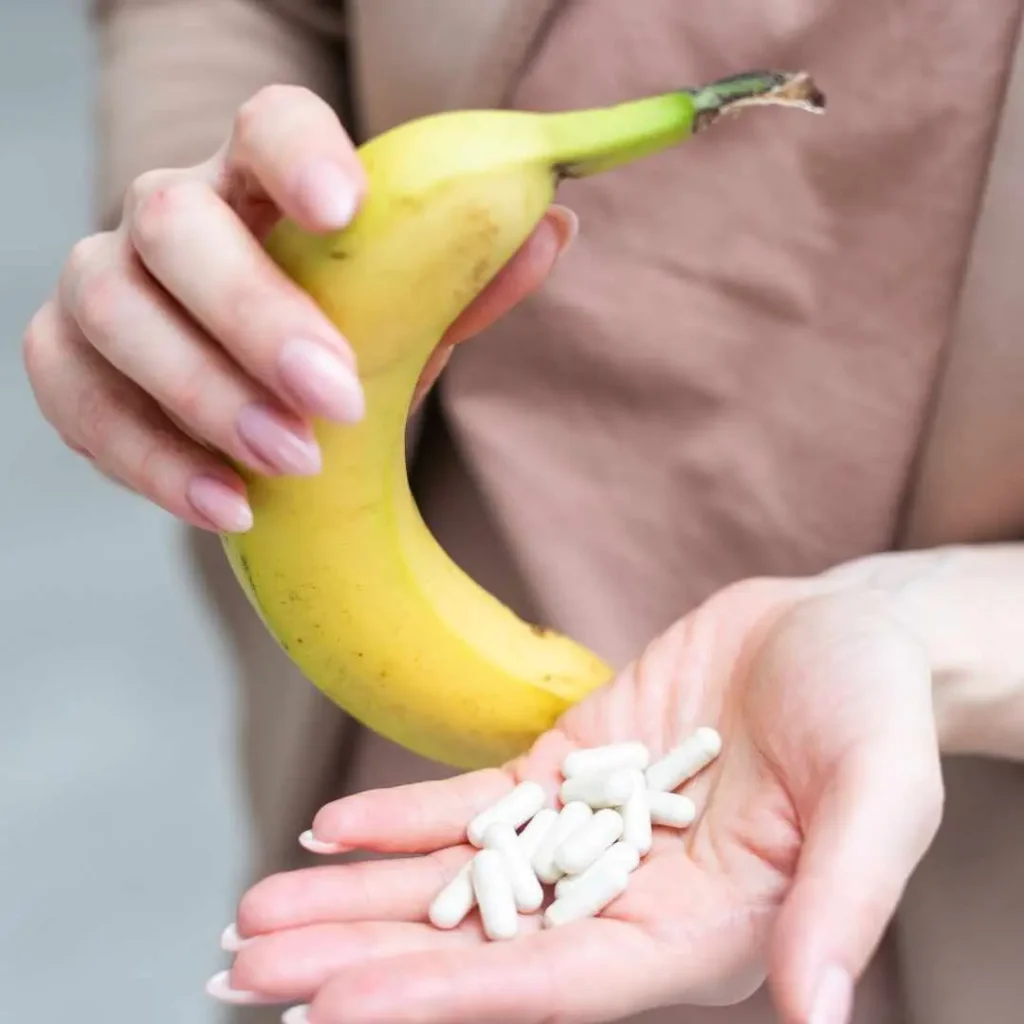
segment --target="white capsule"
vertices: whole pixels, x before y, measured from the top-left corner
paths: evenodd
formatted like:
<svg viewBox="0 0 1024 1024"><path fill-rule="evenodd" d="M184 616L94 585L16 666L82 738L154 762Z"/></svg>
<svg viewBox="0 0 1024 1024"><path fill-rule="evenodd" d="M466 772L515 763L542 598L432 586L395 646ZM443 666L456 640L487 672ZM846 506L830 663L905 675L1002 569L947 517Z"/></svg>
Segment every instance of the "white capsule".
<svg viewBox="0 0 1024 1024"><path fill-rule="evenodd" d="M566 875L557 882L554 890L556 899L560 899L570 892L592 873L602 871L610 868L620 868L630 874L639 867L641 859L639 852L627 842L621 841L614 843L590 868L578 875Z"/></svg>
<svg viewBox="0 0 1024 1024"><path fill-rule="evenodd" d="M473 857L471 871L472 883L485 935L492 940L513 939L518 934L519 920L512 885L506 865L505 857L496 849L483 849Z"/></svg>
<svg viewBox="0 0 1024 1024"><path fill-rule="evenodd" d="M482 847L483 835L489 825L499 821L506 822L516 829L532 818L546 803L546 794L542 786L532 780L522 783L493 805L481 812L471 820L467 828L467 837L470 843L477 847Z"/></svg>
<svg viewBox="0 0 1024 1024"><path fill-rule="evenodd" d="M686 828L695 820L697 811L696 805L691 798L673 793L648 791L646 795L648 800L651 822L655 825L677 828Z"/></svg>
<svg viewBox="0 0 1024 1024"><path fill-rule="evenodd" d="M722 743L720 735L714 728L701 727L690 737L659 760L648 767L645 774L648 789L659 791L671 791L695 776L712 762L721 753Z"/></svg>
<svg viewBox="0 0 1024 1024"><path fill-rule="evenodd" d="M633 788L633 780L628 770L615 771L575 776L563 782L560 788L560 797L563 803L579 800L587 804L594 810L621 806L629 797Z"/></svg>
<svg viewBox="0 0 1024 1024"><path fill-rule="evenodd" d="M581 775L594 774L624 769L645 769L650 761L650 754L646 745L636 741L631 741L572 751L565 757L562 767L563 776L570 778Z"/></svg>
<svg viewBox="0 0 1024 1024"><path fill-rule="evenodd" d="M547 909L544 915L544 926L554 927L596 915L625 891L628 885L629 875L623 868L614 865L595 872L589 872L585 879L581 876L577 885L566 895L555 900Z"/></svg>
<svg viewBox="0 0 1024 1024"><path fill-rule="evenodd" d="M469 860L463 867L435 897L428 911L428 918L435 927L445 930L455 928L465 918L476 904L476 897L473 887L471 876L472 860Z"/></svg>
<svg viewBox="0 0 1024 1024"><path fill-rule="evenodd" d="M622 815L614 809L606 808L596 812L590 820L583 823L569 834L556 848L554 855L555 866L563 873L573 875L582 873L589 867L622 836L624 827Z"/></svg>
<svg viewBox="0 0 1024 1024"><path fill-rule="evenodd" d="M519 842L527 859L531 862L542 841L559 817L559 812L552 808L546 807L538 811L518 836Z"/></svg>
<svg viewBox="0 0 1024 1024"><path fill-rule="evenodd" d="M563 807L556 822L550 828L539 844L531 860L536 874L541 882L553 884L564 874L555 864L554 853L564 838L593 816L593 811L588 804L574 800Z"/></svg>
<svg viewBox="0 0 1024 1024"><path fill-rule="evenodd" d="M623 839L636 849L641 856L645 856L650 850L653 844L652 824L647 791L643 772L637 768L631 771L634 781L633 792L621 809L624 824Z"/></svg>
<svg viewBox="0 0 1024 1024"><path fill-rule="evenodd" d="M484 835L484 848L498 850L505 859L506 868L513 891L517 909L522 912L529 913L539 909L543 902L543 891L532 867L522 848L520 840L512 826L505 822L496 822L488 827Z"/></svg>

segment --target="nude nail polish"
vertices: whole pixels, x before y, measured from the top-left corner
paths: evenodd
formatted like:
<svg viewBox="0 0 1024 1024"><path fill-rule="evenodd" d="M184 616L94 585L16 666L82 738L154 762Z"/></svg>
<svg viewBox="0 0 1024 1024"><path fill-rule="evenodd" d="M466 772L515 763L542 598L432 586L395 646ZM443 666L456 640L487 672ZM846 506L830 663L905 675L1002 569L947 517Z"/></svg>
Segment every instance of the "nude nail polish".
<svg viewBox="0 0 1024 1024"><path fill-rule="evenodd" d="M365 400L362 388L355 371L336 353L331 351L325 344L297 337L286 342L278 356L278 370L282 383L309 413L337 422L352 423L361 420L365 411Z"/></svg>
<svg viewBox="0 0 1024 1024"><path fill-rule="evenodd" d="M245 532L253 526L253 513L244 495L220 480L206 476L196 476L189 481L186 490L186 498L194 510L204 519L218 529L227 533Z"/></svg>
<svg viewBox="0 0 1024 1024"><path fill-rule="evenodd" d="M303 848L312 853L322 855L329 855L347 852L348 848L340 845L319 840L314 837L312 830L307 830L300 835L298 841Z"/></svg>
<svg viewBox="0 0 1024 1024"><path fill-rule="evenodd" d="M309 1008L307 1004L293 1007L284 1013L282 1017L282 1024L309 1024Z"/></svg>
<svg viewBox="0 0 1024 1024"><path fill-rule="evenodd" d="M230 985L230 971L223 971L210 978L205 987L206 994L223 1003L242 1006L271 1005L285 1000L265 996L257 992L235 989Z"/></svg>
<svg viewBox="0 0 1024 1024"><path fill-rule="evenodd" d="M823 971L816 990L808 1024L849 1024L852 1012L853 994L853 985L852 978L846 970L832 964Z"/></svg>
<svg viewBox="0 0 1024 1024"><path fill-rule="evenodd" d="M316 441L311 437L303 436L276 411L258 403L253 403L242 408L236 420L236 429L243 443L262 461L284 474L305 476L317 474L321 467L321 457Z"/></svg>
<svg viewBox="0 0 1024 1024"><path fill-rule="evenodd" d="M359 205L359 192L356 184L341 166L327 159L315 159L303 166L295 178L294 193L310 216L324 227L339 230L347 226L354 217Z"/></svg>

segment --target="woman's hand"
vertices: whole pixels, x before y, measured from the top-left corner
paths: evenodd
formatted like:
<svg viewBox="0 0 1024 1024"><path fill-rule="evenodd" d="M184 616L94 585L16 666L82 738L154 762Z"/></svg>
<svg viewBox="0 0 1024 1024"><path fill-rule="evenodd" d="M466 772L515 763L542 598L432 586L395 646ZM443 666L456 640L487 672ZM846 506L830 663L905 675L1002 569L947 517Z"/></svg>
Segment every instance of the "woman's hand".
<svg viewBox="0 0 1024 1024"><path fill-rule="evenodd" d="M259 244L275 221L285 214L314 232L344 228L354 215L368 184L357 155L332 109L312 93L299 87L275 86L262 90L239 109L229 140L206 163L182 170L152 170L129 187L119 228L87 238L75 245L53 296L34 317L23 340L25 362L40 408L70 447L92 459L101 470L193 525L222 532L245 530L252 523L243 483L220 454L263 474L314 474L321 459L310 425L312 416L344 423L362 418L363 398L352 351L318 306L274 265ZM440 371L451 345L486 326L540 284L574 231L573 215L556 206L512 261L453 327L425 372L420 395Z"/></svg>
<svg viewBox="0 0 1024 1024"><path fill-rule="evenodd" d="M404 1021L480 1024L511 1021L610 1021L657 1005L730 1003L747 997L768 976L785 1021L840 1024L849 1018L853 983L870 959L909 877L937 831L943 796L928 658L877 592L824 579L754 580L727 588L660 637L610 685L573 709L521 759L502 770L354 795L323 808L314 824L314 838L325 851L365 850L405 855L397 859L320 867L271 877L253 887L241 902L237 928L244 941L230 975L216 979L210 991L236 1001L309 1001L309 1024ZM702 813L688 832L657 829L654 850L632 876L628 890L597 918L542 931L538 914L523 919L525 934L512 942L484 943L475 913L454 931L438 931L425 921L428 903L472 852L463 842L468 819L524 778L555 786L562 757L572 748L640 737L659 755L704 723L718 727L724 739L722 755L688 787Z"/></svg>

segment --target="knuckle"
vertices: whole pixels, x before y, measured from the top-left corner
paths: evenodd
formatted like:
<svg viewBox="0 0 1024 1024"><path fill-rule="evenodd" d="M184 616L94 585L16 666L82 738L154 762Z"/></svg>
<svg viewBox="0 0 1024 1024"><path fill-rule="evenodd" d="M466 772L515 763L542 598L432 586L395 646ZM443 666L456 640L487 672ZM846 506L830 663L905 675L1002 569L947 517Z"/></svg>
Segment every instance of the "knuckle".
<svg viewBox="0 0 1024 1024"><path fill-rule="evenodd" d="M174 176L172 172L160 169L147 171L135 178L129 185L124 197L123 212L123 218L128 221L132 220L135 214L154 192L167 185Z"/></svg>
<svg viewBox="0 0 1024 1024"><path fill-rule="evenodd" d="M79 240L72 246L65 264L65 275L73 285L90 273L107 235L104 233L87 236Z"/></svg>
<svg viewBox="0 0 1024 1024"><path fill-rule="evenodd" d="M166 180L143 197L135 210L131 225L131 237L136 248L141 252L155 252L163 248L175 222L194 206L200 192L205 192L206 187L203 183L187 178L177 178L172 180Z"/></svg>
<svg viewBox="0 0 1024 1024"><path fill-rule="evenodd" d="M106 267L96 270L80 281L74 303L74 311L76 319L87 337L91 340L104 336L108 333L117 317L117 311L125 286L125 281L115 267Z"/></svg>
<svg viewBox="0 0 1024 1024"><path fill-rule="evenodd" d="M210 367L205 359L197 358L189 365L183 368L169 388L165 403L176 414L190 423L203 419L208 404L207 397L213 376Z"/></svg>
<svg viewBox="0 0 1024 1024"><path fill-rule="evenodd" d="M168 485L172 475L173 455L164 436L158 435L142 442L136 456L137 460L136 465L131 468L131 479L135 488L160 502L164 502L171 498Z"/></svg>

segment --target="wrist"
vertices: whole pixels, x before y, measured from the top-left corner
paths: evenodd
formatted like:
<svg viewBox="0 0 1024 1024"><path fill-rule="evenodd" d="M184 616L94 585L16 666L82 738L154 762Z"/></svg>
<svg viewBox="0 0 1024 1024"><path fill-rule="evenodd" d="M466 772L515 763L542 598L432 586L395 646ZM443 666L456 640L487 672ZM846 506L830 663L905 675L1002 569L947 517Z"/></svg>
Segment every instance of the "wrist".
<svg viewBox="0 0 1024 1024"><path fill-rule="evenodd" d="M1020 609L1024 607L1024 546L948 547L930 551L887 553L853 561L823 575L832 585L863 587L883 595L894 618L923 645L932 668L933 701L937 735L942 753L1024 758L1024 642L1020 628Z"/></svg>

